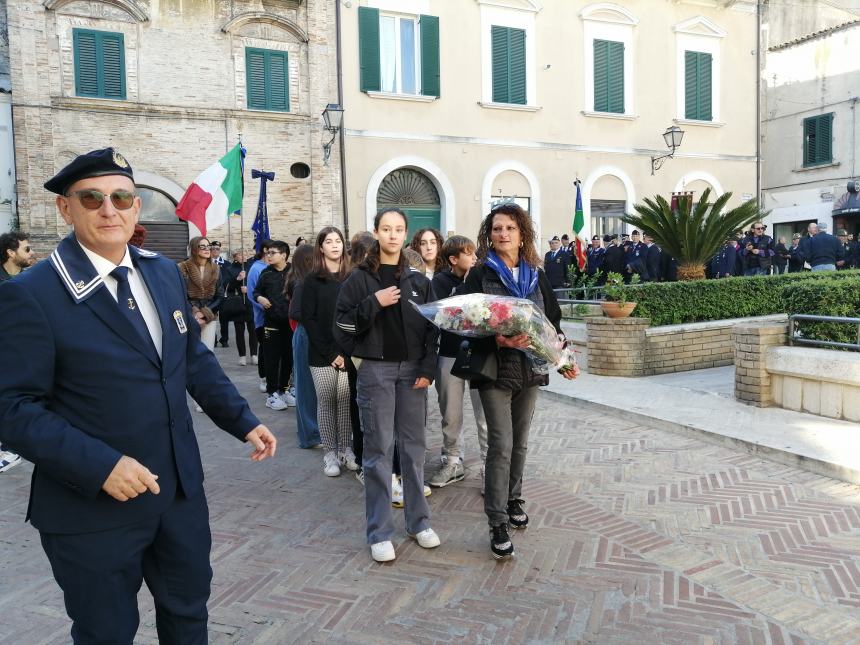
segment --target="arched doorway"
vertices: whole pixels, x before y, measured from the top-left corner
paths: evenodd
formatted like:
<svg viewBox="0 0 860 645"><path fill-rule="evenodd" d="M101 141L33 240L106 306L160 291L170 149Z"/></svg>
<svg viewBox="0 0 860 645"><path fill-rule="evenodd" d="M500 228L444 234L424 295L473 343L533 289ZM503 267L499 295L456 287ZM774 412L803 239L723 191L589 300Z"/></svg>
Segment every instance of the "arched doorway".
<svg viewBox="0 0 860 645"><path fill-rule="evenodd" d="M620 218L626 214L627 203L626 189L623 182L616 176L607 174L599 178L592 188L590 201L591 229L592 235L621 234L624 230L624 225Z"/></svg>
<svg viewBox="0 0 860 645"><path fill-rule="evenodd" d="M497 175L493 181L492 186L490 203L486 205L487 211L495 203L501 200L508 200L512 201L524 209L527 213L531 213L531 187L526 177L516 170L506 170Z"/></svg>
<svg viewBox="0 0 860 645"><path fill-rule="evenodd" d="M161 254L170 260L181 261L187 257L187 249L189 234L187 222L178 219L175 212L176 202L167 194L155 188L143 185L137 185L137 191L141 199L141 210L139 222L147 231L144 248Z"/></svg>
<svg viewBox="0 0 860 645"><path fill-rule="evenodd" d="M398 208L407 214L409 231L413 232L423 228L430 227L440 231L441 219L441 202L439 194L434 184L428 176L416 169L403 167L390 172L382 181L377 192L377 209Z"/></svg>

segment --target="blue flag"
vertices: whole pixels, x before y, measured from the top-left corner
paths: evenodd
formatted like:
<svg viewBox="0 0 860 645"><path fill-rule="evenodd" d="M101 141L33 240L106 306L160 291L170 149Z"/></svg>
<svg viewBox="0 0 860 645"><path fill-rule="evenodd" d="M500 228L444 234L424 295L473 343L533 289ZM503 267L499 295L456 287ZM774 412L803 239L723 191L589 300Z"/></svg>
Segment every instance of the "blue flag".
<svg viewBox="0 0 860 645"><path fill-rule="evenodd" d="M273 181L275 177L275 173L252 169L252 179L260 178L261 184L257 212L251 228L254 233L255 243L255 248L257 255L261 250L262 242L270 237L267 209L267 200L266 185L267 181Z"/></svg>

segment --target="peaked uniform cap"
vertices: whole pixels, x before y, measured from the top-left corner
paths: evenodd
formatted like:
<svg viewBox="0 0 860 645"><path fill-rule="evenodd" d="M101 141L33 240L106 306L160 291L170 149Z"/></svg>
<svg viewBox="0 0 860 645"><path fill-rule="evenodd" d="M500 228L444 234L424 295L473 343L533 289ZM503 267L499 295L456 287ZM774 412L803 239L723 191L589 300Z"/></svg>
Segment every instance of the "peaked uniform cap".
<svg viewBox="0 0 860 645"><path fill-rule="evenodd" d="M80 180L93 177L112 175L120 175L125 176L134 181L132 169L127 160L117 151L113 147L93 151L80 155L62 169L52 178L44 184L44 188L51 192L62 195L71 185Z"/></svg>

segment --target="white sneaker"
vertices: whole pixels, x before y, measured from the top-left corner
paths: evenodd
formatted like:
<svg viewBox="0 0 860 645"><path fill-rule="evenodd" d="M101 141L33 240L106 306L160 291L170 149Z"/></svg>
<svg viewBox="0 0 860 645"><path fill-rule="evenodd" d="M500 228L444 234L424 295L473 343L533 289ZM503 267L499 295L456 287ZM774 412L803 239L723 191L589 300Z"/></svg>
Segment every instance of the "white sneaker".
<svg viewBox="0 0 860 645"><path fill-rule="evenodd" d="M281 411L287 409L287 405L276 392L268 397L266 403L266 407L277 411Z"/></svg>
<svg viewBox="0 0 860 645"><path fill-rule="evenodd" d="M415 539L422 548L428 549L438 547L441 543L439 538L432 528L428 528L414 535L409 534L409 537Z"/></svg>
<svg viewBox="0 0 860 645"><path fill-rule="evenodd" d="M396 508L404 508L403 488L400 479L396 474L392 474L392 506Z"/></svg>
<svg viewBox="0 0 860 645"><path fill-rule="evenodd" d="M423 493L425 497L427 497L431 496L432 492L432 490L430 486L426 484L424 484L423 489Z"/></svg>
<svg viewBox="0 0 860 645"><path fill-rule="evenodd" d="M287 407L296 407L296 400L293 394L288 391L284 391L280 396L282 400L283 400Z"/></svg>
<svg viewBox="0 0 860 645"><path fill-rule="evenodd" d="M352 471L357 471L359 467L356 461L356 457L351 449L348 449L341 455L340 460L341 464L349 470Z"/></svg>
<svg viewBox="0 0 860 645"><path fill-rule="evenodd" d="M267 383L265 378L261 378L260 380L259 387L259 391L263 393L267 393Z"/></svg>
<svg viewBox="0 0 860 645"><path fill-rule="evenodd" d="M238 365L242 366L246 366L247 364L247 360L245 356L241 356L238 360Z"/></svg>
<svg viewBox="0 0 860 645"><path fill-rule="evenodd" d="M378 562L384 562L393 561L395 558L395 553L393 545L391 541L385 541L377 543L371 545L371 553L374 560Z"/></svg>
<svg viewBox="0 0 860 645"><path fill-rule="evenodd" d="M258 365L258 355L252 355L251 359L253 365Z"/></svg>
<svg viewBox="0 0 860 645"><path fill-rule="evenodd" d="M16 453L9 451L0 451L0 472L4 472L9 470L22 463L22 458Z"/></svg>
<svg viewBox="0 0 860 645"><path fill-rule="evenodd" d="M324 475L331 477L339 476L341 472L339 464L339 460L335 452L336 451L329 451L324 456Z"/></svg>

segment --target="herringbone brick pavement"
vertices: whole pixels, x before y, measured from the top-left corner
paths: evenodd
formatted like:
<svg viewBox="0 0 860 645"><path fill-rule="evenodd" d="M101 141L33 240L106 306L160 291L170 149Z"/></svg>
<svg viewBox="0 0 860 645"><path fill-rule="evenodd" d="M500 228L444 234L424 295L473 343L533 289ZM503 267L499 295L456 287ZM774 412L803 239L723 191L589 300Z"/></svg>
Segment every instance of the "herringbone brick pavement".
<svg viewBox="0 0 860 645"><path fill-rule="evenodd" d="M320 451L297 449L293 411L275 413L264 408L254 369L235 367L233 350L218 349L219 358L260 415L280 437L277 458L257 465L247 459L248 449L217 429L202 415L194 415L206 469L213 536L210 640L214 643L526 643L745 644L860 643L860 488L686 437L583 410L550 397L541 397L532 428L524 494L532 521L529 530L513 535L518 555L513 561L498 564L489 556L473 426L468 428L467 480L432 494L433 525L444 541L440 548L427 552L405 537L401 512L397 512L397 561L383 566L372 562L364 538L363 490L353 477L325 478ZM24 465L0 476L0 643L67 643L69 625L35 530L23 523L30 469ZM427 473L438 466L439 417L431 389ZM145 590L140 593L141 614L140 643L156 643L152 602Z"/></svg>

